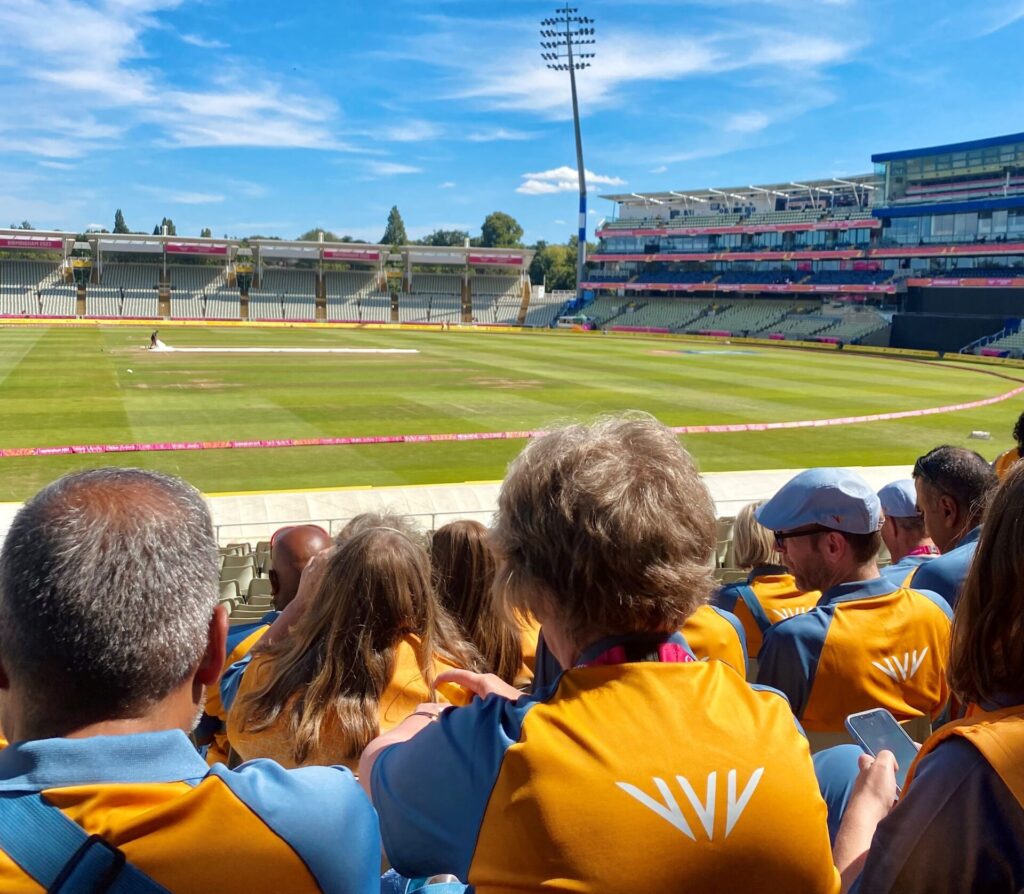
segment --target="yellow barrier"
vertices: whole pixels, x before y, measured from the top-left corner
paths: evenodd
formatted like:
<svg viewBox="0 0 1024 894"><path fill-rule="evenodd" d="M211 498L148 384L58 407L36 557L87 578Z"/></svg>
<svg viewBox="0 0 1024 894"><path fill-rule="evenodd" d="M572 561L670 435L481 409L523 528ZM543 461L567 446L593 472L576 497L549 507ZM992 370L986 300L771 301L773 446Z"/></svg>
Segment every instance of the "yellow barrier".
<svg viewBox="0 0 1024 894"><path fill-rule="evenodd" d="M967 354L946 354L943 359L948 361L990 365L1004 366L1014 368L1020 368L1024 367L1024 360L1016 359Z"/></svg>
<svg viewBox="0 0 1024 894"><path fill-rule="evenodd" d="M843 350L858 353L901 356L918 358L923 359L941 359L941 354L936 351L932 351L912 349L891 348L878 346L856 345L845 345Z"/></svg>

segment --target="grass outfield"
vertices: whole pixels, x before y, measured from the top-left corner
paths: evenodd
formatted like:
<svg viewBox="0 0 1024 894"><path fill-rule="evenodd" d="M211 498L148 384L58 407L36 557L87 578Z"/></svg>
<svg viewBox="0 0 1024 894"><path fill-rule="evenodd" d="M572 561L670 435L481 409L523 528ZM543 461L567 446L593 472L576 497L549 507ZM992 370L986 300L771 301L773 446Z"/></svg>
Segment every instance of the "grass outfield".
<svg viewBox="0 0 1024 894"><path fill-rule="evenodd" d="M246 346L416 348L417 354L386 355L162 354L144 351L151 328L14 327L0 330L0 447L204 440L295 438L517 430L619 410L643 408L670 425L784 421L867 414L945 405L995 396L1016 384L973 367L922 364L877 357L715 345L657 339L488 333L161 327L160 337L172 346ZM69 469L117 463L156 468L182 475L206 492L454 482L498 479L523 442L490 441L72 456L0 458L0 500L21 500ZM1016 399L992 406L937 416L821 429L694 435L683 438L705 471L800 467L817 464L873 465L907 463L940 442L971 446L990 459L1010 443L1009 433L1024 401ZM993 432L991 443L967 440L975 428Z"/></svg>

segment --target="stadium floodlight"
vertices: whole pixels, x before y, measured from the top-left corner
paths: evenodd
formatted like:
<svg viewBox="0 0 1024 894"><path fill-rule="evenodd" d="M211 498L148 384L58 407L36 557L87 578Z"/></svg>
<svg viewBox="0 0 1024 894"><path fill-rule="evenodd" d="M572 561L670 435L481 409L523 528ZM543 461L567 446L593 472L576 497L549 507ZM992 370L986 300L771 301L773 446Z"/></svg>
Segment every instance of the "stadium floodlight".
<svg viewBox="0 0 1024 894"><path fill-rule="evenodd" d="M597 54L590 49L596 42L595 19L578 15L580 9L566 5L555 11L555 16L541 20L541 47L548 52L540 53L548 68L555 71L568 71L570 80L579 190L578 250L577 255L577 301L582 297L581 284L584 280L584 270L586 261L587 195L585 166L584 165L576 79L576 72L590 67ZM573 52L580 45L587 46L587 52Z"/></svg>

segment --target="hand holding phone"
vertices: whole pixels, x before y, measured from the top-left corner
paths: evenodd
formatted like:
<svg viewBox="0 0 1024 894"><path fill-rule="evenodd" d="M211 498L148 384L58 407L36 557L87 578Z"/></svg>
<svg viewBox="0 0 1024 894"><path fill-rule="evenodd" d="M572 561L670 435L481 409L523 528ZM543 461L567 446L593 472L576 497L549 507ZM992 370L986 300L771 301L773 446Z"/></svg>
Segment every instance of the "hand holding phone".
<svg viewBox="0 0 1024 894"><path fill-rule="evenodd" d="M884 709L874 709L853 714L847 717L845 724L849 733L865 752L875 757L883 750L889 751L894 755L897 764L896 781L898 790L902 791L909 768L916 757L918 747L903 730L890 712Z"/></svg>

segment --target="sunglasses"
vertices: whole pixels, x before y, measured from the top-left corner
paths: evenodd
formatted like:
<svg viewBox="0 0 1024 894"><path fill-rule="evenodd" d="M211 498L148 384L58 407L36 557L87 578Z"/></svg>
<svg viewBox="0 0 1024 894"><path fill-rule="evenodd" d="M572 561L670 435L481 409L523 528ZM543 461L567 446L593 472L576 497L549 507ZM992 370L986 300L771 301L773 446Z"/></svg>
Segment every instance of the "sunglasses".
<svg viewBox="0 0 1024 894"><path fill-rule="evenodd" d="M810 528L786 532L778 531L773 531L774 541L776 549L780 551L784 548L785 541L790 539L814 535L833 531L833 529L820 525L816 525Z"/></svg>

